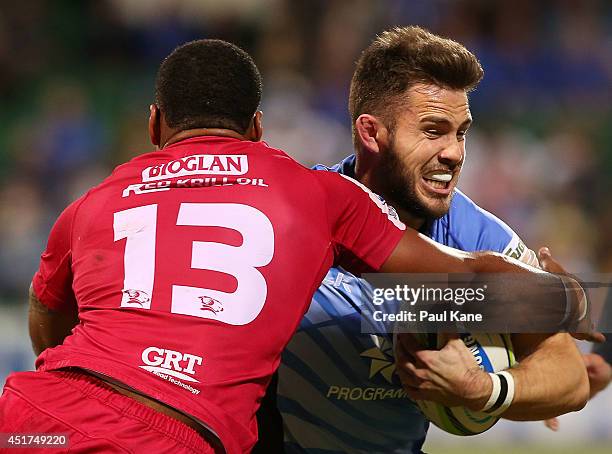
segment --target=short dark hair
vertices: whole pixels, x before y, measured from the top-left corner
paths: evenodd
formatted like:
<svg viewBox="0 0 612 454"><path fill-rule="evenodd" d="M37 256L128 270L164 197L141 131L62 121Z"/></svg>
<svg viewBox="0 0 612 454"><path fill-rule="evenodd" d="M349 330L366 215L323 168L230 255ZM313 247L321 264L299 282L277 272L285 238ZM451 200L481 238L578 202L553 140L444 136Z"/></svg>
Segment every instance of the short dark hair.
<svg viewBox="0 0 612 454"><path fill-rule="evenodd" d="M176 48L161 64L156 79L156 101L164 116L168 126L181 130L199 128L216 128L231 129L243 134L246 130L260 103L262 91L262 80L258 69L250 55L235 45L221 40L203 39L184 44Z"/></svg>
<svg viewBox="0 0 612 454"><path fill-rule="evenodd" d="M437 36L417 26L393 28L382 33L362 53L357 62L357 66L351 82L349 101L349 111L354 125L357 118L364 113L380 116L389 128L393 129L395 110L409 88L418 83L430 83L446 88L470 91L475 88L483 76L483 70L477 58L463 46L455 41Z"/></svg>

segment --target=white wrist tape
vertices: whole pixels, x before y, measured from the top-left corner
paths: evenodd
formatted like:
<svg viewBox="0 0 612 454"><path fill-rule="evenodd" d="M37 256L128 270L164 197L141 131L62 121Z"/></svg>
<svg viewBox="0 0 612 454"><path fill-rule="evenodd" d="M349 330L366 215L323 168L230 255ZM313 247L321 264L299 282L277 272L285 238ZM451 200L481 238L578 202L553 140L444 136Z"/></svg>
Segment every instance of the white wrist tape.
<svg viewBox="0 0 612 454"><path fill-rule="evenodd" d="M487 402L481 411L494 416L498 416L508 409L514 399L515 385L513 375L506 371L502 371L497 373L488 373L492 380L493 387L492 392Z"/></svg>
<svg viewBox="0 0 612 454"><path fill-rule="evenodd" d="M493 388L490 396L486 404L481 410L483 412L488 411L496 402L499 396L501 387L500 380L497 375L493 373L488 373L492 381Z"/></svg>

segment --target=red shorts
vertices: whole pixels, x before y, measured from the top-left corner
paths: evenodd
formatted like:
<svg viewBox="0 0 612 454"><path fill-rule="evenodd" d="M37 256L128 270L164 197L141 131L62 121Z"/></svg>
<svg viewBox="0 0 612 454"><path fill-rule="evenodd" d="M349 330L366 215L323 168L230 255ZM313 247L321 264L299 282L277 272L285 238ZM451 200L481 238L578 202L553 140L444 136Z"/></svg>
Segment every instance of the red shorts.
<svg viewBox="0 0 612 454"><path fill-rule="evenodd" d="M115 391L101 382L84 374L65 371L46 372L21 372L13 374L7 379L0 402L0 433L14 433L65 434L68 439L68 447L61 449L40 448L40 452L29 445L27 452L32 452L111 453L211 453L215 452L208 442L193 429L178 421Z"/></svg>

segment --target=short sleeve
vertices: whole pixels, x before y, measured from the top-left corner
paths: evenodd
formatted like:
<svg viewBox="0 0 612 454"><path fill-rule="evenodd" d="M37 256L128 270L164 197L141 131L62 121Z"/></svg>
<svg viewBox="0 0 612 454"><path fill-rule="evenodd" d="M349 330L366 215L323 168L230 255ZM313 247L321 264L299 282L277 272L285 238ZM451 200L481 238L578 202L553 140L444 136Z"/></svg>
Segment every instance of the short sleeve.
<svg viewBox="0 0 612 454"><path fill-rule="evenodd" d="M34 293L42 304L53 310L60 310L76 304L76 300L72 287L71 248L71 235L73 219L80 200L77 200L63 211L55 223L50 232L46 249L42 254L38 271L34 275L32 282Z"/></svg>
<svg viewBox="0 0 612 454"><path fill-rule="evenodd" d="M489 250L501 253L532 266L539 266L536 254L530 250L515 232L503 221L496 216L480 207L461 191L457 190L452 200L450 209L448 214L442 218L442 222L434 224L434 228L430 237L439 242L464 251L485 251ZM445 230L450 234L451 241L443 241L447 237Z"/></svg>
<svg viewBox="0 0 612 454"><path fill-rule="evenodd" d="M317 172L321 182L325 187L327 197L326 204L335 254L335 266L341 266L354 273L360 273L370 271L377 271L385 262L394 250L404 233L406 227L399 219L394 209L388 205L379 197L360 183L344 175L327 172Z"/></svg>

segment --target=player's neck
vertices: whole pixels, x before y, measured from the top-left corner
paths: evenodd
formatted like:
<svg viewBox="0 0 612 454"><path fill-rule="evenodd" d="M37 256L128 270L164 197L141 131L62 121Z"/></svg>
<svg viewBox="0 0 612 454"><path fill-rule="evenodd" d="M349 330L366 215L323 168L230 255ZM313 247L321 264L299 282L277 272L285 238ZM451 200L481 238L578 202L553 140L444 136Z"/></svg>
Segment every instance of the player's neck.
<svg viewBox="0 0 612 454"><path fill-rule="evenodd" d="M168 138L164 141L163 138L159 147L161 149L178 142L189 138L201 136L206 136L229 137L241 140L248 140L246 137L235 131L227 129L217 128L199 128L195 129L183 130L170 133Z"/></svg>

